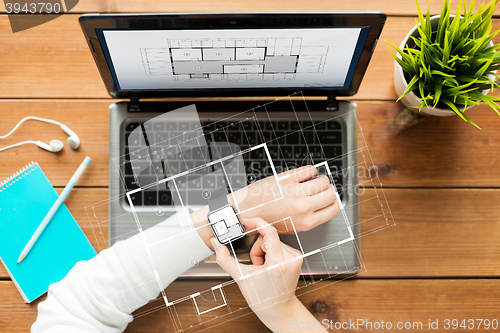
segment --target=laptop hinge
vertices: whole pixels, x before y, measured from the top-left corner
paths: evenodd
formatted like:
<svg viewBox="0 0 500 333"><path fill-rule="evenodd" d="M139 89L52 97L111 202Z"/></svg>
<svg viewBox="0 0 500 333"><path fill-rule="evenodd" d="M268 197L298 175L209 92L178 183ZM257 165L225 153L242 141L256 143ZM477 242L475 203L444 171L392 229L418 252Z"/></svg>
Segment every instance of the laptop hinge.
<svg viewBox="0 0 500 333"><path fill-rule="evenodd" d="M132 92L130 96L130 100L128 106L128 112L140 112L139 99L139 93L137 92Z"/></svg>
<svg viewBox="0 0 500 333"><path fill-rule="evenodd" d="M338 101L336 98L337 94L336 91L330 91L332 92L328 92L327 98L327 102L326 109L329 111L338 111L339 107Z"/></svg>

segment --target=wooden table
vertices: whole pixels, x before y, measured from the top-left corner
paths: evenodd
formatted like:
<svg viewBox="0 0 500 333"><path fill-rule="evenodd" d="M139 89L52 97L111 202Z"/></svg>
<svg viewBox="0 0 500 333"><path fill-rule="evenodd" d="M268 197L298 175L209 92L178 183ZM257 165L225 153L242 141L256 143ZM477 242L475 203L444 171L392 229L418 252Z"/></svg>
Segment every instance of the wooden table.
<svg viewBox="0 0 500 333"><path fill-rule="evenodd" d="M468 115L484 130L480 131L456 117L443 118L415 116L404 111L402 105L394 102L396 97L393 88L393 61L385 43L379 43L358 94L350 99L358 103L358 118L397 226L361 238L361 252L366 272L339 284L332 280L320 282L316 285L321 287L300 298L318 319L346 322L362 319L373 322L423 322L423 331L429 331L428 322L439 320L441 332L445 319L495 319L500 320L500 174L500 117L484 105L472 109ZM187 1L87 0L79 3L72 12L35 28L12 34L4 6L0 7L0 54L0 134L6 133L23 117L33 115L55 119L65 123L81 137L82 145L76 152L67 147L60 154L52 154L30 145L0 153L0 180L5 178L31 161L38 161L55 187L60 191L84 157L89 154L94 160L67 201L67 205L90 239L91 228L84 208L108 198L108 105L113 102L107 94L77 21L80 14L87 12L141 12L280 11L382 11L389 15L381 38L398 44L414 24L416 11L414 1L408 0L298 1L241 0ZM4 268L0 267L0 332L28 331L36 317L38 301L26 306ZM65 140L65 134L54 126L33 122L22 126L15 134L1 142L2 146L30 139L47 142L54 138ZM167 311L163 310L137 319L128 327L127 332L156 332L171 331ZM252 313L207 330L211 332L259 332L267 330ZM374 208L372 202L361 203L361 220L369 216ZM228 295L238 304L245 305L237 288L232 288ZM191 281L179 281L170 286L171 290L183 290ZM433 14L439 14L441 2L435 0L431 8ZM500 19L494 19L494 29L500 29ZM200 285L213 286L213 281L200 281ZM459 328L453 332L483 331Z"/></svg>

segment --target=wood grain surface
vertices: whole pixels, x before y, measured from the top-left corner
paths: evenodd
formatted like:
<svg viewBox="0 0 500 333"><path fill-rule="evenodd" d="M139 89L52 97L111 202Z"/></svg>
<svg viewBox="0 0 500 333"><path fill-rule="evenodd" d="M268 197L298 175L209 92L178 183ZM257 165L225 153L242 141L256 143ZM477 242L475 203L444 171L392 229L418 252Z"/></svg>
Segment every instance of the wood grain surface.
<svg viewBox="0 0 500 333"><path fill-rule="evenodd" d="M500 144L500 117L485 104L470 110L470 117L484 129L478 130L457 117L430 117L417 115L405 110L401 104L376 101L358 101L358 146L366 156L359 154L359 181L367 186L370 176L376 179L377 174L384 187L481 187L485 188L500 187L500 175L496 168L500 163L498 148ZM11 116L0 123L0 134L6 134L23 116L36 115L61 121L78 134L82 143L77 152L67 147L57 154L46 152L33 145L28 145L2 152L2 159L8 161L8 167L0 167L0 179L4 179L31 161L38 161L54 186L65 186L67 182L83 158L88 155L93 159L88 174L78 182L78 186L108 186L108 161L109 105L113 100L50 100L0 100L0 110ZM29 139L47 142L56 138L65 142L67 135L55 125L30 121L21 126L13 135L1 141L3 146ZM249 108L255 104L249 103Z"/></svg>
<svg viewBox="0 0 500 333"><path fill-rule="evenodd" d="M333 283L329 281L320 282L308 288L316 290L299 297L318 320L326 320L340 323L361 320L372 322L372 329L366 329L366 324L356 329L340 330L344 332L376 332L387 331L374 328L375 322L390 322L394 327L400 322L416 326L408 332L444 332L445 319L458 319L459 323L464 319L497 319L500 312L500 280L456 280L452 279L442 280L422 280L418 279L400 280L382 280L347 280L340 283ZM225 333L236 329L243 332L269 332L256 316L247 309L236 311L240 307L233 307L233 314L200 325L191 304L184 303L176 308L177 312L183 314L182 323L187 332L195 332L217 323L220 325L209 328L208 332ZM11 281L0 281L0 307L0 326L9 332L27 332L37 317L36 308L40 300L28 305L24 304L15 287ZM157 311L135 319L128 327L126 332L172 332L173 325L167 310L162 308ZM234 284L228 289L232 299L231 304L237 304L245 308L245 302ZM492 329L477 328L477 321L475 330L450 330L456 332L492 332ZM429 330L429 319L433 322L438 321L440 330ZM179 292L187 287L186 282L172 283ZM199 282L200 287L210 287L214 281ZM418 323L422 323L422 330L416 330ZM190 329L189 325L197 325ZM334 329L330 332L340 331Z"/></svg>
<svg viewBox="0 0 500 333"><path fill-rule="evenodd" d="M3 47L0 56L2 63L2 69L0 85L0 98L109 98L99 74L78 22L79 15L73 15L67 14L35 28L13 34L10 30L9 21L7 15L0 15L0 38ZM414 17L389 17L358 93L354 98L366 100L394 100L396 96L393 89L393 71L394 61L386 44L381 41L387 40L399 45L405 35L415 24ZM500 19L494 19L493 29L500 29ZM495 42L500 41L500 36L496 36Z"/></svg>
<svg viewBox="0 0 500 333"><path fill-rule="evenodd" d="M70 210L96 249L105 249L107 230L109 105L114 102L107 93L78 23L79 14L89 12L166 12L381 11L389 15L384 29L358 94L349 99L358 104L359 183L366 187L361 197L361 255L364 263L360 274L346 281L327 280L302 288L300 298L318 320L327 319L335 323L361 319L373 322L422 322L423 328L417 332L444 331L444 319L500 319L500 175L497 170L500 163L500 117L487 106L476 107L467 113L483 130L478 130L456 117L427 117L408 112L397 102L393 87L393 60L384 39L398 44L415 23L416 9L414 0L290 1L206 1L198 0L186 1L87 0L79 2L72 12L37 27L13 34L6 13L0 16L0 135L7 133L21 118L31 115L50 118L63 122L80 136L82 146L75 152L67 146L60 154L53 154L28 145L0 153L0 181L33 160L39 163L59 193L85 156L89 155L93 160L66 202ZM204 317L202 326L190 303L175 305L175 310L182 315L182 328L192 332L205 329L209 332L266 332L266 328L248 308L235 284L225 289L233 312L228 316L224 309L213 312L211 318ZM4 269L0 266L0 332L27 332L35 319L37 302L26 305ZM0 140L0 147L26 140L50 141L55 138L65 141L67 135L54 125L28 121L8 139ZM137 317L126 332L171 332L173 328L168 311L163 309L144 316L138 315L163 303L160 299L135 312ZM181 280L168 286L169 295L184 294L194 283L202 289L213 287L214 280ZM384 198L384 212L393 216L396 225L371 234L371 231L386 225L376 195ZM381 332L394 330L370 329L344 329L345 332ZM438 15L442 1L431 1L431 12ZM500 9L496 9L493 29L500 29ZM452 332L490 332L476 327L472 329L460 328ZM428 320L439 321L439 330L429 330ZM34 16L18 16L19 20L29 22ZM0 13L5 13L5 6L0 3Z"/></svg>
<svg viewBox="0 0 500 333"><path fill-rule="evenodd" d="M368 235L361 237L361 255L364 262L359 278L409 278L414 277L425 278L448 277L500 277L500 242L500 190L438 189L385 189L382 193L379 188L376 193L374 189L368 189L360 196L360 211L361 233ZM93 245L97 250L106 248L107 222L107 189L78 188L74 190L67 200L67 205ZM377 193L381 196L386 196L389 207L396 225L374 233L369 232L386 224L385 219L379 216L381 213L378 201L373 199ZM0 279L9 278L4 268L0 266ZM489 207L479 211L477 207Z"/></svg>
<svg viewBox="0 0 500 333"><path fill-rule="evenodd" d="M349 1L331 0L315 0L306 2L298 0L281 0L267 1L263 0L247 1L233 1L227 0L209 1L197 0L173 2L167 2L159 0L150 1L142 0L80 0L78 4L69 12L74 13L101 12L176 12L180 13L189 12L259 12L263 11L274 12L322 12L338 12L367 11L379 11L391 15L407 15L414 16L416 12L415 0L381 0L375 1L353 0ZM430 2L431 15L438 15L441 10L441 2L435 0ZM421 7L425 10L429 2L421 0ZM4 3L0 3L0 12L6 12ZM459 1L453 0L452 9ZM499 15L498 8L494 15ZM476 9L478 6L479 1L476 1ZM472 2L467 0L467 6Z"/></svg>

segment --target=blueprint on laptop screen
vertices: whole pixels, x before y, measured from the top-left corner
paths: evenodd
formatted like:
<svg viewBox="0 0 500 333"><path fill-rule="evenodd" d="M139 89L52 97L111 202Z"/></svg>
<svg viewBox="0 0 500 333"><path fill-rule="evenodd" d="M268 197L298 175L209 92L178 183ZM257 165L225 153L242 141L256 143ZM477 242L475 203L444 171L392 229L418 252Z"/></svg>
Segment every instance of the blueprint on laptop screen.
<svg viewBox="0 0 500 333"><path fill-rule="evenodd" d="M216 30L128 30L98 29L98 34L117 86L123 90L182 89L267 88L281 88L285 87L302 88L315 87L348 88L365 42L369 27L338 27L332 28Z"/></svg>

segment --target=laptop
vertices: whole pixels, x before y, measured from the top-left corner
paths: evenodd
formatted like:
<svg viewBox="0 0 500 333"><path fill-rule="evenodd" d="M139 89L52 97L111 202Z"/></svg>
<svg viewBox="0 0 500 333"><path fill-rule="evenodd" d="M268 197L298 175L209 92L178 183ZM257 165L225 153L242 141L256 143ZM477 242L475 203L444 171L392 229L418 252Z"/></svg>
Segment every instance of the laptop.
<svg viewBox="0 0 500 333"><path fill-rule="evenodd" d="M343 208L335 218L307 232L281 236L282 241L300 249L304 254L303 275L328 276L357 272L360 266L359 250L359 207L357 169L356 104L336 97L353 96L358 90L387 17L381 13L227 13L219 14L92 14L80 16L80 23L106 88L113 98L124 100L110 105L109 166L109 246L138 232L137 218L144 230L175 213L173 189L159 183L144 186L162 175L163 155L155 162L151 156L166 142L181 144L194 130L208 141L227 142L240 147L244 177L233 180L241 186L306 164L321 165L321 172L327 174L337 189ZM184 204L195 209L203 205L199 195L217 185L213 182L193 180L194 187L175 188ZM207 157L184 150L182 156L169 162L173 173L185 173L202 168ZM212 256L196 264L182 276L188 277L212 277L227 276ZM255 238L245 237L235 242L234 247L240 261L249 262L248 253ZM132 155L137 153L136 145L148 149L150 158L139 163ZM175 121L160 116L178 114ZM195 107L196 121L184 115L192 114ZM265 147L266 154L259 153L255 148Z"/></svg>

